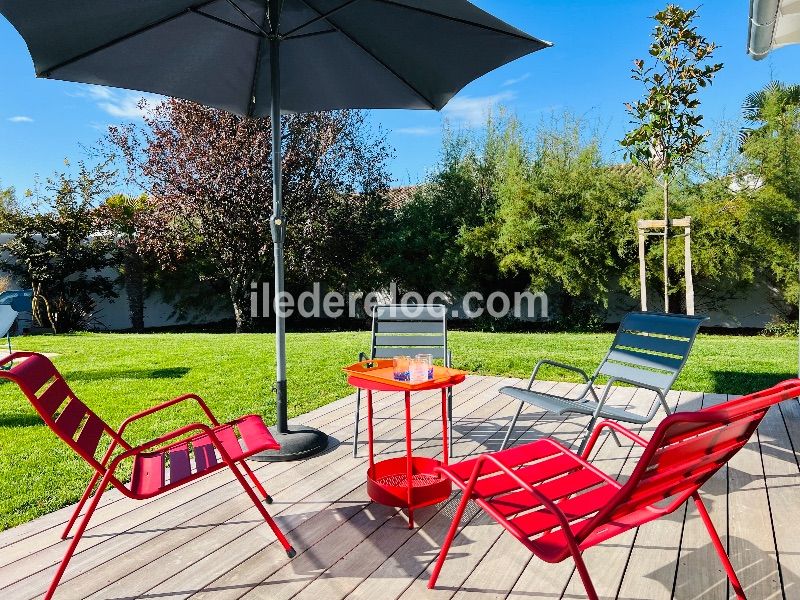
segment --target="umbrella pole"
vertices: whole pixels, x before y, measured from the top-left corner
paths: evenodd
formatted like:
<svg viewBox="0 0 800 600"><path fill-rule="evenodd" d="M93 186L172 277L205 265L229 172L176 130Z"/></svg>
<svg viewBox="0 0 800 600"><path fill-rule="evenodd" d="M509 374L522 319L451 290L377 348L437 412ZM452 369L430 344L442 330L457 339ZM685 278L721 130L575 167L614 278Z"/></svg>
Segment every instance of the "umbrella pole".
<svg viewBox="0 0 800 600"><path fill-rule="evenodd" d="M280 63L279 58L280 40L275 36L270 39L271 87L271 102L273 194L273 214L270 222L274 246L275 327L276 347L276 424L270 431L281 446L281 450L261 453L254 456L254 460L271 461L285 461L301 459L314 455L326 449L328 445L328 438L324 433L312 428L297 426L290 430L288 426L285 333L285 319L279 305L285 288L284 277L284 245L286 226L282 208L282 155L280 109Z"/></svg>

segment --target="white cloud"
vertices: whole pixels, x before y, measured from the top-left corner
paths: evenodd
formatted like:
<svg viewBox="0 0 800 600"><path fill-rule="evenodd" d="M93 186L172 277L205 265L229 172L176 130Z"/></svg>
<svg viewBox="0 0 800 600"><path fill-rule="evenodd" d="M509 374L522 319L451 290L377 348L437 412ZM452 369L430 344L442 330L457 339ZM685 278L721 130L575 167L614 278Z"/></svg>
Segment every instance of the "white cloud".
<svg viewBox="0 0 800 600"><path fill-rule="evenodd" d="M110 88L94 85L85 85L80 92L74 94L75 96L87 98L96 103L97 107L113 117L120 119L137 119L147 116L162 99L159 95Z"/></svg>
<svg viewBox="0 0 800 600"><path fill-rule="evenodd" d="M516 78L512 78L505 81L502 85L506 87L512 86L520 83L528 79L531 75L530 73L526 73Z"/></svg>
<svg viewBox="0 0 800 600"><path fill-rule="evenodd" d="M12 116L7 120L13 123L30 123L34 121L34 119L28 116L20 115L16 116Z"/></svg>
<svg viewBox="0 0 800 600"><path fill-rule="evenodd" d="M425 136L434 135L439 131L439 127L406 127L404 128L398 128L394 129L395 133L414 136Z"/></svg>
<svg viewBox="0 0 800 600"><path fill-rule="evenodd" d="M488 113L498 104L507 101L513 100L516 96L515 92L509 91L493 95L477 97L470 97L466 96L459 98L454 98L442 111L448 118L454 121L462 122L468 125L475 126L481 125L484 121Z"/></svg>

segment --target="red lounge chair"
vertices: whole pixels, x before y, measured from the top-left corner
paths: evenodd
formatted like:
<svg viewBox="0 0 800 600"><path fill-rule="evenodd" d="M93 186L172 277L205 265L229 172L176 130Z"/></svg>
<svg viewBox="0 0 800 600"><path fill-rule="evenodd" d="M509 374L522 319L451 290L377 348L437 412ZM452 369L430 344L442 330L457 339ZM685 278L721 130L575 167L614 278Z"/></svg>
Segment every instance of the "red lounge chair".
<svg viewBox="0 0 800 600"><path fill-rule="evenodd" d="M61 537L66 539L82 508L90 497L89 506L64 556L45 596L46 600L51 598L104 491L111 485L128 497L139 500L152 497L225 467L231 470L291 558L295 552L242 474L241 467L268 504L271 499L246 462L246 458L258 452L279 448L260 417L255 415L246 416L226 424L220 424L200 397L193 394L184 395L131 416L115 431L84 405L75 395L47 357L32 352L16 352L0 361L0 368L9 363L16 363L8 370L0 372L0 377L16 382L50 429L96 470ZM123 439L122 434L130 423L186 400L196 401L208 417L210 424L193 423L134 448ZM124 460L132 460L132 475L130 484L126 486L115 477L115 470ZM102 458L97 458L104 435L111 441ZM97 491L91 496L99 480Z"/></svg>
<svg viewBox="0 0 800 600"><path fill-rule="evenodd" d="M534 554L546 562L558 563L572 556L590 599L598 598L582 558L583 551L621 533L673 512L690 498L694 501L738 598L745 599L745 594L698 492L699 488L738 451L745 445L771 406L784 400L800 396L800 379L785 382L772 388L696 412L675 413L663 420L649 442L613 421L603 421L593 432L583 453L579 456L549 438L439 469L464 492L429 581L429 589L434 587L468 501L472 499ZM629 480L622 484L587 462L600 433L607 428L646 448Z"/></svg>

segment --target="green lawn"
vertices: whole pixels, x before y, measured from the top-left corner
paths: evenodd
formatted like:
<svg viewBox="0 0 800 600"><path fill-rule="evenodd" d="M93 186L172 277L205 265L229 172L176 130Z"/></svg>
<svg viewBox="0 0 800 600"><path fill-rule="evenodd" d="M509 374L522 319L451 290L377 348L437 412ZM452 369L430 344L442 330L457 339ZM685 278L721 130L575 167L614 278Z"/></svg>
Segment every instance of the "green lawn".
<svg viewBox="0 0 800 600"><path fill-rule="evenodd" d="M114 427L130 414L190 390L203 396L222 420L253 412L261 412L270 423L274 418L270 389L273 374L274 337L270 335L158 334L81 334L65 336L37 336L15 339L15 348L58 353L54 360L79 397ZM88 468L45 428L25 399L10 382L0 384L0 529L11 527L76 501L90 475ZM780 338L700 336L677 389L745 394L796 374L797 340ZM450 332L456 366L476 373L527 377L537 359L545 357L571 362L591 371L611 342L611 334L503 334ZM348 387L339 368L354 361L359 351L368 349L368 332L295 334L288 335L290 417L301 414L348 394ZM128 430L133 444L180 426L200 415L188 404ZM564 377L563 373L552 371L542 375L552 379Z"/></svg>

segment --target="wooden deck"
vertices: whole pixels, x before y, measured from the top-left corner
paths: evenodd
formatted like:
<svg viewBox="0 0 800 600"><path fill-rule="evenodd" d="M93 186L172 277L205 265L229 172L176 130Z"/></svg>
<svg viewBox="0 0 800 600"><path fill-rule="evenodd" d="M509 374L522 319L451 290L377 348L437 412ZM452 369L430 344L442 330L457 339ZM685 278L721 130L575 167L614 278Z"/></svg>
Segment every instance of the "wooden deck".
<svg viewBox="0 0 800 600"><path fill-rule="evenodd" d="M362 446L359 459L352 459L352 395L302 417L302 422L320 428L341 442L327 454L299 463L254 465L276 502L269 508L299 553L290 562L230 474L222 471L150 501L136 503L113 492L105 496L63 580L56 598L249 599L308 598L314 600L361 598L371 600L434 598L510 598L519 600L584 598L584 590L570 561L557 565L543 564L481 513L467 511L465 528L455 542L434 593L425 589L429 571L452 515L456 501L416 511L417 529L409 532L404 514L369 502L365 490L366 448ZM800 531L795 514L800 504L800 473L796 448L800 448L800 404L793 400L771 410L754 439L704 489L704 498L750 599L800 598ZM625 599L721 599L729 596L727 581L696 511L691 507L613 539L586 552L586 563L602 597ZM0 534L0 599L11 600L41 597L66 546L58 534L70 511L69 507ZM496 390L520 380L471 376L455 390L455 454L461 458L497 448L516 404ZM376 446L383 456L401 455L404 449L402 401L380 393L376 397ZM420 453L435 457L441 452L439 395L434 392L415 396L414 437ZM524 412L516 432L517 442L549 435L570 443L578 437L586 420L557 418L529 409ZM595 460L604 470L626 477L641 450L617 446L608 438L597 448ZM679 409L694 409L725 400L725 396L675 391L668 400ZM613 394L613 405L643 408L652 400L647 394L620 388ZM571 384L540 383L538 389L569 392Z"/></svg>

